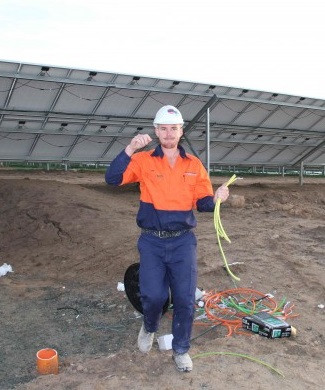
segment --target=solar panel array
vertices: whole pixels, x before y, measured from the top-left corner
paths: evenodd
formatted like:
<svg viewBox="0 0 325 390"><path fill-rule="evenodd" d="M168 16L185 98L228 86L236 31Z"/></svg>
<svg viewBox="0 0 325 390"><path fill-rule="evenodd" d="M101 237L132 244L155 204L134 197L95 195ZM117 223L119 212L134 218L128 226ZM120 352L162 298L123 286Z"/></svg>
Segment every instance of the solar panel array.
<svg viewBox="0 0 325 390"><path fill-rule="evenodd" d="M87 163L107 164L127 145L132 137L139 133L153 134L153 119L158 109L163 105L170 104L179 108L185 121L182 143L185 149L195 154L203 161L216 166L248 166L297 167L303 162L305 166L321 167L325 165L325 100L295 96L193 82L123 74L23 63L1 61L0 66L0 161ZM155 142L150 147L155 147Z"/></svg>

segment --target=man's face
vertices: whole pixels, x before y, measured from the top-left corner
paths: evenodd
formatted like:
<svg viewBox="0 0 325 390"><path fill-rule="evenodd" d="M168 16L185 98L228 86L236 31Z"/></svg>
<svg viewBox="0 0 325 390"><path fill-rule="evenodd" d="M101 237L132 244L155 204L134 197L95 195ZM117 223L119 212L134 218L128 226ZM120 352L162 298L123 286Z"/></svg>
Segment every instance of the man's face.
<svg viewBox="0 0 325 390"><path fill-rule="evenodd" d="M155 132L156 136L159 138L160 144L165 148L167 149L171 149L176 148L180 139L183 134L183 130L182 125L178 124L162 124L155 128Z"/></svg>

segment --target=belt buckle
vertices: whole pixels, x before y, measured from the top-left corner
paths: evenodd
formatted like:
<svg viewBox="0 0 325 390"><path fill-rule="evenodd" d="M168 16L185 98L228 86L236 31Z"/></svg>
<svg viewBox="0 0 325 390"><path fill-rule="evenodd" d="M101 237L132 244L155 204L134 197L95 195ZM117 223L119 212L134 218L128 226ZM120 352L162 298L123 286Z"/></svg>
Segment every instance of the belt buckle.
<svg viewBox="0 0 325 390"><path fill-rule="evenodd" d="M168 232L164 231L158 231L158 237L160 238L164 238L168 237Z"/></svg>

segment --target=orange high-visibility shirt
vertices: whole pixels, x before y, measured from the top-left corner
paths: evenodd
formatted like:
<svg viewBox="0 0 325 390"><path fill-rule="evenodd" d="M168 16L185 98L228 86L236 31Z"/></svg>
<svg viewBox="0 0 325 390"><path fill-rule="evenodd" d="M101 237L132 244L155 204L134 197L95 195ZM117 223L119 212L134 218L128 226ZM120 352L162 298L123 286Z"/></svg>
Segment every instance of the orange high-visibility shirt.
<svg viewBox="0 0 325 390"><path fill-rule="evenodd" d="M137 218L137 222L140 227L158 230L172 230L189 229L196 226L196 220L193 213L193 209L200 211L213 211L214 207L212 186L206 170L201 161L196 157L186 153L183 148L179 145L180 155L172 168L159 145L155 150L138 152L130 158L125 154L117 156L120 160L124 158L126 168L122 169L122 178L114 182L114 174L118 175L118 171L124 163L120 164L118 169L116 158L112 163L109 171L106 175L106 181L111 184L117 184L121 185L136 182L140 182L140 207ZM127 158L131 159L126 163Z"/></svg>

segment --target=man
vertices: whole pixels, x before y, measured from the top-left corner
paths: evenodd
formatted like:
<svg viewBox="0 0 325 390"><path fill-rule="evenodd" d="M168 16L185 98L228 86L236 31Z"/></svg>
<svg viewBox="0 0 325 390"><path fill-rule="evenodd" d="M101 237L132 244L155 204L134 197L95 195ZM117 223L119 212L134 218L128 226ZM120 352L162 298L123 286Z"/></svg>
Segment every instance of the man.
<svg viewBox="0 0 325 390"><path fill-rule="evenodd" d="M183 119L179 109L169 105L161 108L157 113L154 121L155 133L161 143L153 150L136 152L153 141L149 134L137 134L122 152L115 158L106 172L105 179L108 184L120 185L136 182L140 183L140 205L137 217L137 225L142 229L138 242L138 248L140 255L139 282L143 312L143 323L138 338L138 346L141 352L148 353L153 345L154 334L158 329L164 305L168 298L170 289L173 300L172 340L173 358L178 370L186 372L192 370L193 364L188 353L190 342L194 312L197 277L197 257L196 252L197 240L192 230L197 225L193 210L213 212L217 197L224 201L228 198L229 192L227 186L221 186L214 192L206 170L198 158L185 152L184 148L178 144L183 132Z"/></svg>

